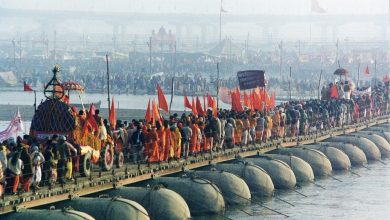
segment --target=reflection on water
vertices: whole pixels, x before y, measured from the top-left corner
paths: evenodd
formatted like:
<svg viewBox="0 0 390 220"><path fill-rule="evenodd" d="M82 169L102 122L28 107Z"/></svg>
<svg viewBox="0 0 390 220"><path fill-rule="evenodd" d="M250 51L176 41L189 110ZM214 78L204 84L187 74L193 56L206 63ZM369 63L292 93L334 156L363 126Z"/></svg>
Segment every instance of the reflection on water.
<svg viewBox="0 0 390 220"><path fill-rule="evenodd" d="M351 173L336 173L335 177L343 182L330 178L316 180L316 184L324 186L325 190L312 184L306 185L296 190L308 197L305 197L293 191L276 192L276 196L293 204L293 206L274 198L262 202L263 205L289 216L289 219L389 219L390 195L390 160L385 160L386 165L379 162L373 163L368 166L370 170L362 168L352 170L360 175L360 177ZM280 215L256 204L252 203L250 206L242 207L228 208L223 216L211 216L197 217L194 219L242 219L246 220L261 219L287 219L282 215Z"/></svg>

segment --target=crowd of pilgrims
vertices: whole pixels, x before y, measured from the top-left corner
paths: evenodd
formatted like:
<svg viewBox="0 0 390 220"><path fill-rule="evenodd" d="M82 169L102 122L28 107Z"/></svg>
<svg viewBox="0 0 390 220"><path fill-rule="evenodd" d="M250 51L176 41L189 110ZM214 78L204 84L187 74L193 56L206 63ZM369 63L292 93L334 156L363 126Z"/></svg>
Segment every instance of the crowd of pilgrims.
<svg viewBox="0 0 390 220"><path fill-rule="evenodd" d="M325 98L321 100L293 101L282 103L275 107L262 110L256 110L245 108L243 112L237 112L225 109L218 109L217 118L210 109L203 115L195 115L191 113L173 114L169 118L146 122L145 120L122 121L118 120L115 128L111 126L108 121L100 116L99 110L95 110L94 118L99 126L98 137L103 140L109 136L124 146L125 162L131 164L170 162L174 160L187 160L189 156L197 156L207 153L213 153L234 147L265 143L273 139L306 135L367 120L373 117L389 113L389 84L375 87L371 96L367 95L356 96L349 99L343 98ZM1 188L5 189L6 193L15 194L22 192L29 192L31 187L35 190L42 186L58 183L62 184L73 179L79 170L80 146L71 139L64 136L53 135L43 143L28 135L15 139L11 138L2 142L0 149L0 180ZM85 117L86 113L80 110L79 117Z"/></svg>

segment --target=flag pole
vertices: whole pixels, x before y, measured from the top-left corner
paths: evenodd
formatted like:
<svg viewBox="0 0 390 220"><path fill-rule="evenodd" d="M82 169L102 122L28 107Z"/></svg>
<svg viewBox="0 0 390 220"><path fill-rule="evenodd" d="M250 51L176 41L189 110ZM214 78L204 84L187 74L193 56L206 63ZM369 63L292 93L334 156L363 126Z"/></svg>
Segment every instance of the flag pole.
<svg viewBox="0 0 390 220"><path fill-rule="evenodd" d="M376 86L377 82L377 62L375 58L374 65L374 88Z"/></svg>
<svg viewBox="0 0 390 220"><path fill-rule="evenodd" d="M219 107L219 62L217 62L217 78L216 82L217 94L216 92L217 96L217 110Z"/></svg>
<svg viewBox="0 0 390 220"><path fill-rule="evenodd" d="M292 70L291 65L289 68L289 99L291 102L292 95L291 88L291 84Z"/></svg>
<svg viewBox="0 0 390 220"><path fill-rule="evenodd" d="M320 99L321 98L320 93L321 82L323 70L321 68L320 74L318 86L318 99Z"/></svg>
<svg viewBox="0 0 390 220"><path fill-rule="evenodd" d="M358 71L357 84L357 90L359 88L360 74L360 61L358 64Z"/></svg>
<svg viewBox="0 0 390 220"><path fill-rule="evenodd" d="M37 108L37 104L36 99L37 101L36 94L36 90L33 90L34 94L34 108L36 112Z"/></svg>
<svg viewBox="0 0 390 220"><path fill-rule="evenodd" d="M221 23L222 9L222 0L220 2L220 6L219 21L219 42L221 42L221 30L222 24Z"/></svg>
<svg viewBox="0 0 390 220"><path fill-rule="evenodd" d="M106 54L106 67L107 83L107 94L108 108L109 116L111 111L110 106L110 90L109 69L108 54Z"/></svg>
<svg viewBox="0 0 390 220"><path fill-rule="evenodd" d="M168 113L170 117L171 113L170 115L171 111L171 108L173 100L174 92L174 76L172 77L171 88L171 97L170 102L169 109Z"/></svg>

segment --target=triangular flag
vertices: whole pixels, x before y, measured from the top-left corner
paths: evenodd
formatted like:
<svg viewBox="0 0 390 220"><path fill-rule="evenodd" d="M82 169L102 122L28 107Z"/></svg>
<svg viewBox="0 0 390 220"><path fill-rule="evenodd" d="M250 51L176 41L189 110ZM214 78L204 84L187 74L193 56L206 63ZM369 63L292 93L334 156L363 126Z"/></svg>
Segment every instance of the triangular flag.
<svg viewBox="0 0 390 220"><path fill-rule="evenodd" d="M250 98L246 92L245 90L244 93L244 103L243 101L244 105L245 106L248 108L251 108Z"/></svg>
<svg viewBox="0 0 390 220"><path fill-rule="evenodd" d="M203 112L205 116L207 113L206 99L206 96L203 96Z"/></svg>
<svg viewBox="0 0 390 220"><path fill-rule="evenodd" d="M165 98L165 96L159 84L157 84L158 101L159 108L164 110L166 114L167 112L168 114L169 109L168 111L168 106L167 102Z"/></svg>
<svg viewBox="0 0 390 220"><path fill-rule="evenodd" d="M147 124L148 123L150 122L152 118L151 112L150 101L150 97L149 99L147 109L145 115L145 119Z"/></svg>
<svg viewBox="0 0 390 220"><path fill-rule="evenodd" d="M196 104L193 96L192 98L192 112L194 116L197 116L198 114Z"/></svg>
<svg viewBox="0 0 390 220"><path fill-rule="evenodd" d="M365 75L370 75L370 73L368 65L367 65L364 72Z"/></svg>
<svg viewBox="0 0 390 220"><path fill-rule="evenodd" d="M94 117L96 108L95 107L92 103L88 112L88 114L82 130L82 136L84 137L88 129L88 124L95 130L93 131L98 131L99 127Z"/></svg>
<svg viewBox="0 0 390 220"><path fill-rule="evenodd" d="M112 96L112 100L109 114L109 120L110 124L113 128L114 130L116 127L116 115L115 108L114 99Z"/></svg>
<svg viewBox="0 0 390 220"><path fill-rule="evenodd" d="M196 109L198 114L204 116L203 109L201 103L201 102L198 96L196 98Z"/></svg>
<svg viewBox="0 0 390 220"><path fill-rule="evenodd" d="M389 76L387 75L386 74L383 78L383 82L386 83L388 83L390 80Z"/></svg>
<svg viewBox="0 0 390 220"><path fill-rule="evenodd" d="M192 109L192 106L190 102L189 101L187 96L184 96L184 107L187 108Z"/></svg>
<svg viewBox="0 0 390 220"><path fill-rule="evenodd" d="M214 104L213 102L214 102L213 98L209 95L207 95L208 107L213 108Z"/></svg>
<svg viewBox="0 0 390 220"><path fill-rule="evenodd" d="M23 85L24 87L24 91L27 92L25 91L29 92L34 90L32 88L31 85L28 84L24 81Z"/></svg>

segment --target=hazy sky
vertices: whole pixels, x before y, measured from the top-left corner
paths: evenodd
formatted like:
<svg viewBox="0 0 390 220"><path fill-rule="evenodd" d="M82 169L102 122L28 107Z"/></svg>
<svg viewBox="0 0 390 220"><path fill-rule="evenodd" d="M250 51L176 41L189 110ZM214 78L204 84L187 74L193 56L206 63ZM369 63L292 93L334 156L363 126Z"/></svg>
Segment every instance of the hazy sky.
<svg viewBox="0 0 390 220"><path fill-rule="evenodd" d="M5 8L34 9L72 10L93 11L130 12L161 13L219 13L220 0L0 0L0 7ZM252 14L309 14L310 10L311 0L223 0L223 7L228 13L239 14L249 13ZM390 0L317 0L320 6L324 8L329 14L379 14L388 13Z"/></svg>

